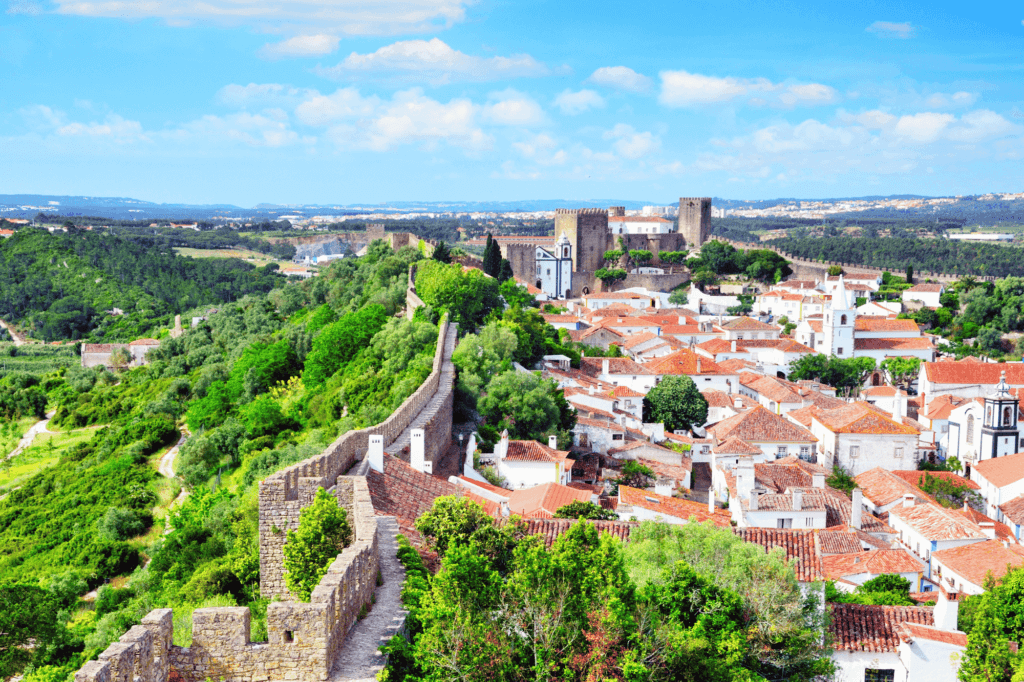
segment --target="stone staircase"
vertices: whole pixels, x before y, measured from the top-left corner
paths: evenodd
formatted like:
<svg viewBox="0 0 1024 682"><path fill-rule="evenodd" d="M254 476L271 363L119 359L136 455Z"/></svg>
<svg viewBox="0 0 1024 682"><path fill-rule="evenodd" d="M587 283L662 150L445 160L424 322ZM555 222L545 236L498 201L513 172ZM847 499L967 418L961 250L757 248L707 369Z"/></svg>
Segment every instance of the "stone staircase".
<svg viewBox="0 0 1024 682"><path fill-rule="evenodd" d="M436 415L449 397L445 387L451 387L454 381L455 369L451 360L457 341L457 330L455 324L450 324L446 336L444 353L438 388L433 397L392 444L386 448L385 452L406 462L410 459L408 449L411 442L411 430L425 428Z"/></svg>
<svg viewBox="0 0 1024 682"><path fill-rule="evenodd" d="M395 538L399 531L398 524L394 517L378 517L377 522L379 561L382 583L375 591L375 602L366 617L356 622L349 631L333 667L330 682L374 682L377 673L385 667L388 659L378 650L395 635L403 632L407 612L401 604L401 593L406 571L396 557L398 544Z"/></svg>

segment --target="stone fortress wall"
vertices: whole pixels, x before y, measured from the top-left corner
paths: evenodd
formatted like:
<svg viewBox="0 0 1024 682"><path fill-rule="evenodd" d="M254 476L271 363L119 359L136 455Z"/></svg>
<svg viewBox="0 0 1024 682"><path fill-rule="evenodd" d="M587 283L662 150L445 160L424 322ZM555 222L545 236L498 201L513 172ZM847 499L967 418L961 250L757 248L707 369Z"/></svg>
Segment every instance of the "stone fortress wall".
<svg viewBox="0 0 1024 682"><path fill-rule="evenodd" d="M431 464L440 458L450 444L455 371L450 359L456 343L456 326L447 322L447 316L441 321L432 372L423 384L383 424L343 434L322 453L270 476L259 485L260 524L261 594L270 598L290 596L284 582L282 549L287 531L297 529L300 510L310 504L320 486L331 492L347 511L354 532L352 544L340 553L311 595L311 602L275 601L269 604L267 615L268 642L250 642L250 610L245 607L207 608L193 611L192 644L188 647L173 646L173 610L157 609L75 674L75 682L204 682L267 682L272 681L325 682L330 676L346 637L364 607L371 605L380 574L380 532L365 476L343 475L368 452L371 436L379 449L387 446L389 453L401 458L409 448L402 443L422 440L421 456Z"/></svg>
<svg viewBox="0 0 1024 682"><path fill-rule="evenodd" d="M354 541L335 560L311 596L311 602L272 602L267 609L268 643L250 642L250 610L245 607L204 608L193 611L192 642L188 648L173 645L173 610L160 608L149 613L141 622L104 651L97 660L86 663L75 675L75 682L166 682L170 679L192 682L215 680L226 682L264 682L275 680L306 682L324 682L329 679L334 661L349 629L356 621L362 607L370 605L378 577L378 544L377 521L364 477L340 477L336 493L345 499L354 531Z"/></svg>

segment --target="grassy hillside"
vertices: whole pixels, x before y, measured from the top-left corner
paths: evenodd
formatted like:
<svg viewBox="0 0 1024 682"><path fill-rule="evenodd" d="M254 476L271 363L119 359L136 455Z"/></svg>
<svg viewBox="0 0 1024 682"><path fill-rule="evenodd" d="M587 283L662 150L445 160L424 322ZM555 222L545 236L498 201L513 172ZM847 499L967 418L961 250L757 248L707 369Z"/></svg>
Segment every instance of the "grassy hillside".
<svg viewBox="0 0 1024 682"><path fill-rule="evenodd" d="M20 231L11 238L0 241L0 317L27 329L31 335L47 340L80 339L129 340L170 324L171 316L199 305L226 303L253 293L266 293L283 282L274 265L259 268L239 260L183 258L164 245L129 241L117 236L74 230L64 234L31 229ZM107 313L115 308L125 311L122 316Z"/></svg>

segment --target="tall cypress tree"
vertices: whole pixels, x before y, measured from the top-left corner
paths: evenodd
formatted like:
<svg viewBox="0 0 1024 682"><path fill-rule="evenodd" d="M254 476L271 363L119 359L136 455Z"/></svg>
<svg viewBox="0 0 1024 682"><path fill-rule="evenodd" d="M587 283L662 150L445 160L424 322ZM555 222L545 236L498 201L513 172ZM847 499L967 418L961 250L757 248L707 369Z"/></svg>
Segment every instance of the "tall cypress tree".
<svg viewBox="0 0 1024 682"><path fill-rule="evenodd" d="M483 271L490 276L497 278L499 274L501 258L500 248L489 232L483 258Z"/></svg>
<svg viewBox="0 0 1024 682"><path fill-rule="evenodd" d="M507 259L501 258L500 261L499 271L497 277L500 284L514 277L514 274L510 263Z"/></svg>

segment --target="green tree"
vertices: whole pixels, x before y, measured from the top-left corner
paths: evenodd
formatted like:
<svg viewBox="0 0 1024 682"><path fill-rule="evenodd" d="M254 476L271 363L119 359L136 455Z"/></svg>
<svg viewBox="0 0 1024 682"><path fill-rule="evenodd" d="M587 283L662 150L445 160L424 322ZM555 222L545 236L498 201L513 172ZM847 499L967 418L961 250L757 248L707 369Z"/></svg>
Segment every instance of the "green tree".
<svg viewBox="0 0 1024 682"><path fill-rule="evenodd" d="M298 530L287 532L287 541L283 548L286 585L302 601L309 601L311 594L340 552L351 542L352 532L345 509L339 506L337 500L323 489L319 488L312 504L301 510Z"/></svg>
<svg viewBox="0 0 1024 682"><path fill-rule="evenodd" d="M492 235L488 232L487 241L483 257L483 272L492 277L497 278L500 273L501 258L500 248L497 242L493 239Z"/></svg>
<svg viewBox="0 0 1024 682"><path fill-rule="evenodd" d="M329 325L314 339L312 349L306 358L302 381L308 386L314 388L321 385L353 359L358 351L367 345L373 337L384 325L387 318L385 310L382 305L370 305L355 312L349 313Z"/></svg>
<svg viewBox="0 0 1024 682"><path fill-rule="evenodd" d="M921 362L919 358L887 358L881 362L880 368L888 373L892 379L894 384L899 385L906 386L918 376L920 370Z"/></svg>
<svg viewBox="0 0 1024 682"><path fill-rule="evenodd" d="M589 501L575 501L557 509L554 515L555 518L577 519L579 518L597 520L617 520L618 516L616 512L612 510L603 508Z"/></svg>
<svg viewBox="0 0 1024 682"><path fill-rule="evenodd" d="M838 464L833 467L832 472L826 482L827 486L851 494L853 490L857 487L856 481L850 472Z"/></svg>
<svg viewBox="0 0 1024 682"><path fill-rule="evenodd" d="M503 284L505 282L514 278L514 274L510 263L507 259L503 258L500 261L497 277L499 284Z"/></svg>
<svg viewBox="0 0 1024 682"><path fill-rule="evenodd" d="M474 535L483 528L488 528L493 525L493 521L480 504L468 498L452 496L443 496L435 499L431 509L416 520L415 526L439 557L443 558L451 547L461 544L467 544Z"/></svg>
<svg viewBox="0 0 1024 682"><path fill-rule="evenodd" d="M1004 631L1004 622L1000 607L1000 599L998 593L993 592L994 581L989 580L986 586L986 593L980 596L979 605L973 616L971 628L957 678L963 682L1010 682L1019 654L1011 652L1009 641Z"/></svg>
<svg viewBox="0 0 1024 682"><path fill-rule="evenodd" d="M447 244L442 240L435 246L431 256L432 259L443 263L452 263L452 256L451 251Z"/></svg>
<svg viewBox="0 0 1024 682"><path fill-rule="evenodd" d="M842 274L842 267L838 265L830 265L827 271L828 276L836 277Z"/></svg>
<svg viewBox="0 0 1024 682"><path fill-rule="evenodd" d="M36 652L44 651L47 645L58 633L56 602L49 593L37 586L17 584L0 585L0 677L7 678L19 673L32 659Z"/></svg>
<svg viewBox="0 0 1024 682"><path fill-rule="evenodd" d="M914 270L913 265L908 264L906 268L905 275L906 282L909 284L913 284Z"/></svg>
<svg viewBox="0 0 1024 682"><path fill-rule="evenodd" d="M618 486L623 485L629 487L642 489L650 487L655 482L655 473L651 468L646 466L635 460L625 460L622 466L618 477L611 479L616 487L616 495Z"/></svg>
<svg viewBox="0 0 1024 682"><path fill-rule="evenodd" d="M683 375L669 375L649 391L643 402L644 410L644 421L650 423L663 422L667 431L688 430L694 425L701 426L707 421L708 409L707 401L697 388L692 379Z"/></svg>
<svg viewBox="0 0 1024 682"><path fill-rule="evenodd" d="M496 375L487 386L486 393L478 399L479 413L499 430L507 429L514 439L541 439L546 434L571 430L575 423L575 412L569 407L556 383L532 373L523 373L512 370Z"/></svg>

